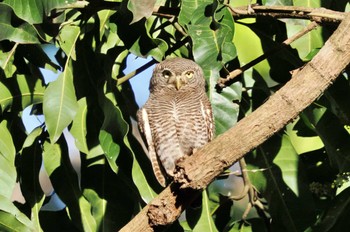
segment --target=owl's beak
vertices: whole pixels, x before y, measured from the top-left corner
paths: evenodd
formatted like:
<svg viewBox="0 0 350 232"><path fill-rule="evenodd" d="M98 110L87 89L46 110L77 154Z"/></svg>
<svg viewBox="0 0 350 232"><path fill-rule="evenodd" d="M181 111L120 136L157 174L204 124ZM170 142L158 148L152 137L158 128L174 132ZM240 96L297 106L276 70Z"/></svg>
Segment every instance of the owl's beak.
<svg viewBox="0 0 350 232"><path fill-rule="evenodd" d="M182 81L181 76L177 76L175 80L175 86L178 91L180 89L182 85Z"/></svg>

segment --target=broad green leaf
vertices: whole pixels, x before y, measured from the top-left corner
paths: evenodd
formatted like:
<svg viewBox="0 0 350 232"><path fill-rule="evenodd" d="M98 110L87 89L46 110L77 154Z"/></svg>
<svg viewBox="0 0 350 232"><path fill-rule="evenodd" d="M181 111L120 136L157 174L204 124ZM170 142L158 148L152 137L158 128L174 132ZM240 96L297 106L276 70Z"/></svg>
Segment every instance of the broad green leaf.
<svg viewBox="0 0 350 232"><path fill-rule="evenodd" d="M71 218L75 225L85 231L96 231L96 222L91 213L91 206L85 197L83 196L79 186L78 177L72 166L72 165L68 156L68 149L62 136L58 142L54 144L46 142L44 144L44 148L43 157L45 169L50 177L52 183L55 190L64 203L67 205L69 212ZM62 184L62 179L65 179L64 184Z"/></svg>
<svg viewBox="0 0 350 232"><path fill-rule="evenodd" d="M76 60L76 56L75 45L79 37L80 33L80 29L78 26L70 25L66 25L60 30L58 38L60 44L60 48L64 51L68 58L68 61L71 57L74 60Z"/></svg>
<svg viewBox="0 0 350 232"><path fill-rule="evenodd" d="M269 207L269 213L273 219L271 226L272 230L280 231L289 227L293 231L302 231L315 220L315 206L310 192L308 188L308 183L304 176L305 174L299 158L286 135L281 136L275 135L266 142L254 152L249 156L247 156L247 162L256 166L249 165L249 170L259 170L254 172L252 171L248 172L251 182L256 186L268 203Z"/></svg>
<svg viewBox="0 0 350 232"><path fill-rule="evenodd" d="M11 93L7 87L1 82L0 83L0 101L1 111L3 112L12 104L13 98L12 94Z"/></svg>
<svg viewBox="0 0 350 232"><path fill-rule="evenodd" d="M131 24L138 21L144 17L147 18L151 16L153 11L154 6L156 2L156 0L147 0L141 1L135 0L131 0L129 1L128 2L128 9L132 12L133 16L133 21L132 19Z"/></svg>
<svg viewBox="0 0 350 232"><path fill-rule="evenodd" d="M13 47L10 51L6 52L0 50L0 68L3 69L4 73L6 78L11 77L12 77L15 72L17 69L17 68L14 64L13 66L14 56L14 49Z"/></svg>
<svg viewBox="0 0 350 232"><path fill-rule="evenodd" d="M0 41L4 40L8 40L19 43L39 43L39 40L38 40L36 31L33 25L31 25L27 22L23 22L16 27L12 26L11 22L11 18L12 10L9 6L3 3L0 3L0 30L1 32L0 37Z"/></svg>
<svg viewBox="0 0 350 232"><path fill-rule="evenodd" d="M35 79L34 77L29 76L29 77L22 75L17 75L17 82L19 89L20 92L17 94L16 99L17 97L21 98L22 106L21 104L21 109L24 109L28 106L34 104L42 103L43 101L45 88L42 84L42 82L39 78Z"/></svg>
<svg viewBox="0 0 350 232"><path fill-rule="evenodd" d="M129 132L129 126L123 117L120 108L116 105L116 101L112 93L108 93L100 99L102 107L104 112L105 118L99 136L101 144L101 147L103 147L107 159L113 171L116 171L118 168L115 162L119 154L120 147L126 147L130 153L133 157L132 170L132 178L140 193L144 201L148 202L154 198L157 194L153 190L148 184L147 180L136 158L127 136Z"/></svg>
<svg viewBox="0 0 350 232"><path fill-rule="evenodd" d="M107 159L113 171L117 173L118 172L118 168L116 164L116 160L120 152L120 145L117 143L123 141L122 139L126 136L128 129L128 125L123 118L119 107L115 106L110 99L114 99L113 94L107 94L106 98L102 99L103 103L102 108L105 116L104 121L99 134L99 138L101 146L105 153ZM119 138L116 136L122 136Z"/></svg>
<svg viewBox="0 0 350 232"><path fill-rule="evenodd" d="M50 135L51 142L55 143L61 135L63 130L71 123L74 118L79 107L76 98L75 91L73 83L73 78L71 70L69 66L66 66L65 70L60 75L54 82L51 82L45 91L44 95L43 104L43 110L45 118L47 129Z"/></svg>
<svg viewBox="0 0 350 232"><path fill-rule="evenodd" d="M112 170L116 173L118 172L118 168L116 164L116 160L120 152L120 146L116 143L113 140L113 138L111 134L104 130L101 130L99 136L100 144L106 155L106 157Z"/></svg>
<svg viewBox="0 0 350 232"><path fill-rule="evenodd" d="M86 139L87 130L86 126L86 121L88 106L87 108L86 98L83 98L78 101L79 107L77 112L73 121L73 123L70 131L75 139L75 144L80 151L86 154L90 153L89 152L89 151Z"/></svg>
<svg viewBox="0 0 350 232"><path fill-rule="evenodd" d="M106 220L105 218L106 208L108 207L108 203L106 199L101 198L95 190L91 189L84 189L83 195L84 195L91 205L91 209L92 213L93 216L96 221L97 227L98 228L102 231L104 231L104 224L105 224L104 220Z"/></svg>
<svg viewBox="0 0 350 232"><path fill-rule="evenodd" d="M16 15L20 18L32 24L38 24L43 22L43 18L47 15L49 15L50 11L54 9L54 8L58 8L66 6L68 7L70 3L71 4L77 1L78 0L29 0L31 1L23 0L4 0L4 4L5 3L12 7Z"/></svg>
<svg viewBox="0 0 350 232"><path fill-rule="evenodd" d="M45 90L40 79L30 76L18 75L14 78L7 79L0 83L0 104L3 111L13 106L14 109L18 110L22 110L28 106L34 104L40 103L43 101L44 91ZM14 105L12 104L17 103Z"/></svg>
<svg viewBox="0 0 350 232"><path fill-rule="evenodd" d="M3 231L21 231L26 232L35 231L33 225L33 224L26 216L26 215L21 212L11 201L0 194L0 230Z"/></svg>
<svg viewBox="0 0 350 232"><path fill-rule="evenodd" d="M301 154L317 150L322 148L324 145L319 137L315 135L313 136L306 136L298 135L298 131L293 128L300 119L296 119L293 123L287 125L286 128L286 133L291 141L290 141L292 144L297 153L297 154Z"/></svg>
<svg viewBox="0 0 350 232"><path fill-rule="evenodd" d="M208 196L206 191L203 191L202 194L202 212L200 217L199 220L196 225L193 229L194 232L209 231L207 232L218 231L215 225L214 221L212 217L210 208L209 207L209 201Z"/></svg>
<svg viewBox="0 0 350 232"><path fill-rule="evenodd" d="M13 141L12 136L7 128L7 121L3 120L0 124L0 177L1 175L0 182L0 195L9 199L11 198L13 189L15 185L16 179L15 155L16 152Z"/></svg>
<svg viewBox="0 0 350 232"><path fill-rule="evenodd" d="M287 185L294 193L297 196L299 196L299 191L298 172L298 161L299 163L298 155L294 149L294 148L291 143L288 136L284 135L282 137L282 141L280 149L276 155L276 156L273 161L274 164L281 168L282 176L283 180Z"/></svg>
<svg viewBox="0 0 350 232"><path fill-rule="evenodd" d="M314 104L305 109L301 116L305 123L309 124L310 128L316 132L321 139L323 143L331 164L333 168L335 168L340 172L345 172L349 171L350 165L350 137L349 133L345 130L343 125L339 121L332 113L324 107L320 106L315 106Z"/></svg>
<svg viewBox="0 0 350 232"><path fill-rule="evenodd" d="M237 120L239 107L234 101L239 101L241 97L241 84L238 82L224 89L222 93L218 93L215 88L217 81L220 76L220 71L226 63L232 60L236 57L236 50L234 45L232 42L233 38L234 24L233 19L228 9L224 8L219 11L215 4L209 5L207 5L202 2L195 11L191 13L191 24L188 25L188 32L192 39L193 43L193 53L195 61L202 67L208 84L208 94L212 104L215 120L217 134L221 134L235 124ZM207 17L208 6L213 13L213 17ZM183 8L184 14L188 14L187 10ZM212 29L214 24L215 30ZM212 2L206 1L208 4Z"/></svg>

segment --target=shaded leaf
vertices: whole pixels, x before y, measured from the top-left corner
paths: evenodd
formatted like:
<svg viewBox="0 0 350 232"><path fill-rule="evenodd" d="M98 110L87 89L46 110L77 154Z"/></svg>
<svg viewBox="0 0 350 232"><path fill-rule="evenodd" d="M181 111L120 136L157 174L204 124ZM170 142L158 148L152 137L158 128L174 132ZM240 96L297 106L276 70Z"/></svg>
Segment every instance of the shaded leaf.
<svg viewBox="0 0 350 232"><path fill-rule="evenodd" d="M208 196L206 191L203 191L202 194L202 212L200 217L196 225L193 229L193 231L197 232L206 231L210 232L214 231L218 231L215 225L212 217L211 212L209 205L209 201Z"/></svg>
<svg viewBox="0 0 350 232"><path fill-rule="evenodd" d="M69 159L67 145L62 136L58 142L54 144L46 142L44 144L44 150L43 157L45 168L49 176L55 190L64 203L67 205L69 212L70 217L75 225L82 230L87 231L96 231L96 224L95 220L91 214L91 206L84 196L83 196L79 187L78 177ZM61 180L64 179L64 182Z"/></svg>

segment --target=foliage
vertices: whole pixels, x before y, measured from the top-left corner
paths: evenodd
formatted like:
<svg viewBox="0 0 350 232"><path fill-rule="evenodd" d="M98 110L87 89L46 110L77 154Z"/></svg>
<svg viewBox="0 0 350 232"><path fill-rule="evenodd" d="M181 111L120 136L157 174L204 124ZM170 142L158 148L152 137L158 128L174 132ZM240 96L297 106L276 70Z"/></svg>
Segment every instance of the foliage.
<svg viewBox="0 0 350 232"><path fill-rule="evenodd" d="M141 208L161 191L153 175L146 155L135 132L134 118L138 107L135 101L133 87L124 77L127 58L131 54L160 61L168 56L180 56L192 58L203 68L208 85L208 95L213 105L217 134L221 134L234 125L238 120L257 108L274 92L291 78L290 71L301 66L316 54L333 30L333 26L325 26L314 31L292 45L251 68L229 86L220 92L215 87L217 80L269 50L278 46L285 39L304 27L309 22L292 19L282 21L269 18L234 20L228 7L220 1L204 0L113 1L39 0L32 1L16 0L2 0L0 4L0 161L0 231L116 231L126 224ZM249 179L264 207L256 206L246 212L248 195L241 200L233 200L243 189L241 176L232 175L224 176L213 182L203 194L201 210L186 211L188 221L183 218L168 228L174 231L188 230L201 231L344 231L349 223L345 216L349 213L350 123L350 90L349 73L347 69L328 91L282 131L246 156ZM282 1L265 0L260 4L273 5L305 5L343 11L350 6L345 0ZM41 120L43 124L32 130L28 130L26 109ZM19 185L24 200L13 200L13 190ZM43 69L58 73L58 78L50 82ZM47 172L53 189L43 186L43 176ZM55 60L48 56L47 43L56 51ZM166 6L169 10L161 15L154 6ZM229 3L233 6L246 5L247 1Z"/></svg>

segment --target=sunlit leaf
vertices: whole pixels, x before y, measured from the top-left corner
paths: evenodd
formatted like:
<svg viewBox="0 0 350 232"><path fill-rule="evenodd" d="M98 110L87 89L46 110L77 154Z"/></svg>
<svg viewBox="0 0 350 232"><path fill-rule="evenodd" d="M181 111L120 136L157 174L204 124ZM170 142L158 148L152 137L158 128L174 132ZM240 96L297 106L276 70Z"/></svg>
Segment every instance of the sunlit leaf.
<svg viewBox="0 0 350 232"><path fill-rule="evenodd" d="M213 14L213 17L206 17L206 12L208 9L206 4L201 4L199 8L192 12L190 17L191 23L188 27L188 32L193 41L193 53L195 60L203 69L208 85L208 94L211 101L214 113L217 134L221 134L235 124L237 120L239 106L232 101L239 101L241 97L241 84L238 82L225 89L220 94L216 91L215 86L220 75L219 71L224 67L224 64L232 60L236 57L236 52L234 44L232 43L233 37L234 24L233 19L228 9L223 9ZM214 13L217 9L215 4L209 6ZM183 9L185 15L189 14L186 9ZM212 30L213 25L216 25L216 30Z"/></svg>
<svg viewBox="0 0 350 232"><path fill-rule="evenodd" d="M36 30L35 30L34 26L26 22L22 22L21 24L16 27L14 27L11 23L11 17L12 9L7 5L3 3L0 3L0 32L1 30L0 37L0 41L4 40L8 40L20 43L39 43L37 36Z"/></svg>
<svg viewBox="0 0 350 232"><path fill-rule="evenodd" d="M89 151L87 144L86 137L87 131L86 126L86 119L88 107L87 108L86 98L83 98L78 101L79 107L75 117L70 131L75 139L75 143L78 149L88 155Z"/></svg>
<svg viewBox="0 0 350 232"><path fill-rule="evenodd" d="M61 7L66 6L77 1L78 0L33 0L29 1L23 0L4 0L4 4L5 3L12 7L17 16L28 22L32 24L42 23L44 17L49 14L52 9Z"/></svg>
<svg viewBox="0 0 350 232"><path fill-rule="evenodd" d="M61 48L66 54L69 60L71 58L74 60L76 60L76 56L75 45L80 34L80 28L76 26L72 25L66 25L61 29L58 37L60 44Z"/></svg>
<svg viewBox="0 0 350 232"><path fill-rule="evenodd" d="M128 8L133 14L133 19L131 22L131 23L139 21L140 19L144 17L147 18L152 15L153 9L156 2L156 0L145 0L147 1L130 0L132 1L128 1Z"/></svg>
<svg viewBox="0 0 350 232"><path fill-rule="evenodd" d="M22 231L27 232L34 231L33 223L8 199L4 197L4 196L0 194L0 230L3 231Z"/></svg>
<svg viewBox="0 0 350 232"><path fill-rule="evenodd" d="M209 200L206 191L203 191L202 194L202 212L200 217L199 220L196 225L193 229L194 232L207 231L209 232L218 231L214 223L209 206Z"/></svg>
<svg viewBox="0 0 350 232"><path fill-rule="evenodd" d="M16 179L15 156L15 148L13 142L12 136L7 128L7 121L3 120L0 124L0 167L0 195L9 199L11 198L13 189L15 185Z"/></svg>
<svg viewBox="0 0 350 232"><path fill-rule="evenodd" d="M2 112L8 108L12 103L13 97L11 93L5 85L1 82L0 83L0 102L1 110Z"/></svg>
<svg viewBox="0 0 350 232"><path fill-rule="evenodd" d="M59 77L55 81L50 83L44 94L43 105L43 110L46 124L50 137L52 143L56 142L62 133L63 129L67 127L71 123L74 118L79 107L76 99L74 86L73 83L73 77L71 72L70 67L67 66L63 73L61 73Z"/></svg>

